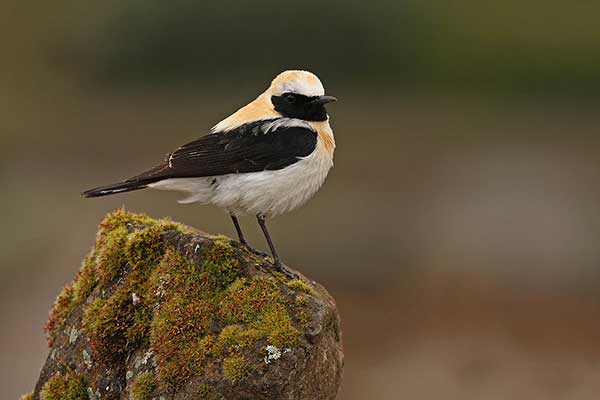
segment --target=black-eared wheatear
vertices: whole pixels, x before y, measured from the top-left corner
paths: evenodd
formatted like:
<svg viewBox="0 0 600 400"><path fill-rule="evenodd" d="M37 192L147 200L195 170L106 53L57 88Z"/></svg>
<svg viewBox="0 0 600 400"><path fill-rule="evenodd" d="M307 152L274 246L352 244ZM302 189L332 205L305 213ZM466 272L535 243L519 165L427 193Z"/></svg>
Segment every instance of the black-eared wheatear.
<svg viewBox="0 0 600 400"><path fill-rule="evenodd" d="M185 192L189 196L179 202L212 204L227 210L234 224L241 243L250 248L242 232L237 217L241 214L251 214L256 216L272 253L275 266L282 267L280 260L266 226L265 220L295 209L306 203L321 186L333 165L335 142L325 105L337 99L325 95L323 85L316 75L306 71L290 70L279 74L272 82L268 89L251 102L214 126L209 134L182 146L171 154L159 165L125 181L92 189L82 193L86 197L97 197L147 188Z"/></svg>

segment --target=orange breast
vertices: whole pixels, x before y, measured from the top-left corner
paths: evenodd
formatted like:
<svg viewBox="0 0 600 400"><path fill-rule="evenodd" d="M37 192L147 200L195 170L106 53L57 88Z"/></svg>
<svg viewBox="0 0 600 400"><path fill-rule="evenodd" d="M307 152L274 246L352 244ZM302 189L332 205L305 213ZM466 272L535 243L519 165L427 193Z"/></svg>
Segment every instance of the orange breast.
<svg viewBox="0 0 600 400"><path fill-rule="evenodd" d="M328 121L307 121L316 131L320 140L328 154L332 157L335 149L335 141L332 129Z"/></svg>

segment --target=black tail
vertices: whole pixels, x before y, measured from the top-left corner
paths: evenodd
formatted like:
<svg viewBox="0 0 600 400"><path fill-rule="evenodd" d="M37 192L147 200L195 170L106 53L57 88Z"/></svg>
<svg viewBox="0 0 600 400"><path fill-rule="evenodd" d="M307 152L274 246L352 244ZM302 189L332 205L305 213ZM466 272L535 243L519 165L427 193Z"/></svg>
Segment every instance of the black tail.
<svg viewBox="0 0 600 400"><path fill-rule="evenodd" d="M82 193L83 196L87 198L105 196L119 193L123 193L138 190L143 189L147 187L147 182L142 182L138 180L134 180L130 181L126 181L112 184L88 190Z"/></svg>

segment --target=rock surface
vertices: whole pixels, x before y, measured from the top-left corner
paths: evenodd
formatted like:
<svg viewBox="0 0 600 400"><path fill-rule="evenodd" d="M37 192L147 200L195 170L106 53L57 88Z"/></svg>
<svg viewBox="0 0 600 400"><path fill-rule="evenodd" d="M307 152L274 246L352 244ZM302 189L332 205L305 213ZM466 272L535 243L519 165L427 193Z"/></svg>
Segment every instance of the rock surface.
<svg viewBox="0 0 600 400"><path fill-rule="evenodd" d="M50 351L33 393L33 400L106 399L228 399L335 399L340 384L343 362L339 319L334 300L322 286L298 274L298 279L291 279L273 270L269 260L248 251L237 242L221 236L211 236L167 220L157 220L119 210L107 216L101 224L96 243L73 282L66 287L56 300L47 325Z"/></svg>

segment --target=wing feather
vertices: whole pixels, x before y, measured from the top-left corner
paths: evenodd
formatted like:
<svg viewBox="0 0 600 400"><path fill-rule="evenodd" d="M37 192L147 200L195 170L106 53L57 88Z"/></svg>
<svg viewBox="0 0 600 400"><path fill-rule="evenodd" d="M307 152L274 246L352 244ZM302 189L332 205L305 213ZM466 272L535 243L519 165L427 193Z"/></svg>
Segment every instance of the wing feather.
<svg viewBox="0 0 600 400"><path fill-rule="evenodd" d="M307 124L302 125L295 123L286 125L283 120L277 127L273 129L273 120L266 120L243 125L234 130L206 135L179 148L169 156L166 162L136 177L140 180L214 176L236 173L243 173L282 169L296 162L314 151L317 141L316 132Z"/></svg>
<svg viewBox="0 0 600 400"><path fill-rule="evenodd" d="M297 162L301 158L310 155L317 146L317 134L311 126L300 120L283 118L252 122L226 132L212 133L184 145L168 156L164 162L138 175L124 181L86 191L83 196L96 197L145 188L148 185L165 179L216 176L237 173L245 173L269 170L279 170Z"/></svg>

